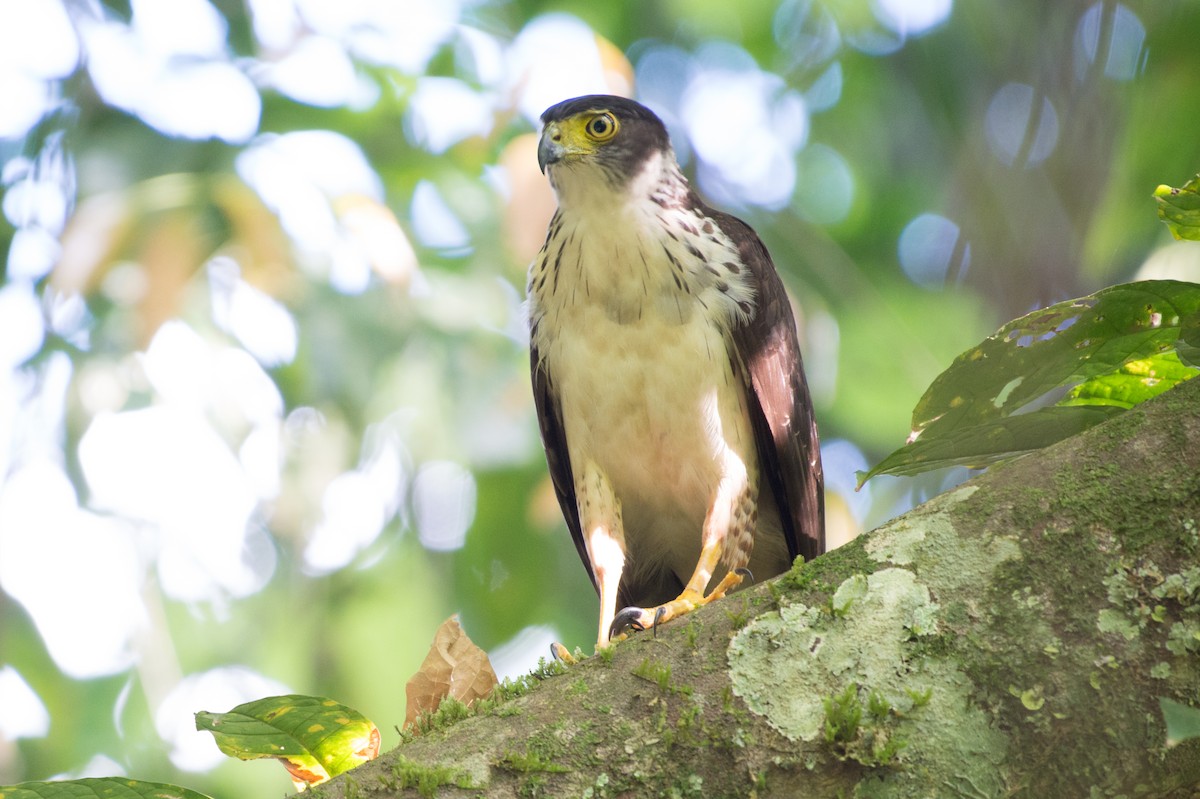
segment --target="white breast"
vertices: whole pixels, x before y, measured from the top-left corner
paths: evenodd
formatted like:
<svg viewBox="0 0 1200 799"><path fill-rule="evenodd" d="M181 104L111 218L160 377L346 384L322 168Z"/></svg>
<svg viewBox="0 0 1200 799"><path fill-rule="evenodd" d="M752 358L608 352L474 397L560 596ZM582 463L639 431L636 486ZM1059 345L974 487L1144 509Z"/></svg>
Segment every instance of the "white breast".
<svg viewBox="0 0 1200 799"><path fill-rule="evenodd" d="M734 373L727 344L727 329L753 298L741 272L723 266L737 260L731 244L717 231L708 237L665 237L661 220L667 212L655 205L630 214L622 221L608 217L602 229L564 217L561 255L552 242L530 274L530 307L535 343L560 397L571 463L577 475L589 459L606 474L621 504L631 564L664 561L685 582L696 562L703 520L731 458L739 464L756 456L743 390ZM702 220L680 216L683 224L701 227ZM697 260L684 241L701 250L702 262Z"/></svg>

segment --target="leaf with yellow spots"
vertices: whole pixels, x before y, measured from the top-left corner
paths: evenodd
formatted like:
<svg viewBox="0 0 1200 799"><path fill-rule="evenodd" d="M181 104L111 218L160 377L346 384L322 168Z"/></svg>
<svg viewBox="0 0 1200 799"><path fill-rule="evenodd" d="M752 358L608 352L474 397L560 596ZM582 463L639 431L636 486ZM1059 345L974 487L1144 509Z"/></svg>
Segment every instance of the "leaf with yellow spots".
<svg viewBox="0 0 1200 799"><path fill-rule="evenodd" d="M420 714L435 711L444 697L450 697L468 705L490 694L497 683L497 677L485 652L472 642L463 630L456 617L451 616L439 627L430 650L421 667L406 685L407 708L405 725L410 727Z"/></svg>
<svg viewBox="0 0 1200 799"><path fill-rule="evenodd" d="M356 711L329 699L299 695L286 695L261 699L240 705L225 713L200 712L195 715L197 729L212 732L223 754L245 760L270 757L278 759L291 775L298 790L321 783L376 757L379 753L380 735L375 725Z"/></svg>
<svg viewBox="0 0 1200 799"><path fill-rule="evenodd" d="M9 786L0 786L0 799L210 799L206 795L174 785L141 781L120 777L108 777L44 782L27 782Z"/></svg>

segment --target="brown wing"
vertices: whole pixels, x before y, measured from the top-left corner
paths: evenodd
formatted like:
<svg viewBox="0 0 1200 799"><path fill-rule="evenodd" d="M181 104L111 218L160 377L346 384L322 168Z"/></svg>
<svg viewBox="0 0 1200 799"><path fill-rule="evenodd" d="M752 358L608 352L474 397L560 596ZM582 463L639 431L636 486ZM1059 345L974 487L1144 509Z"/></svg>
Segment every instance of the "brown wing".
<svg viewBox="0 0 1200 799"><path fill-rule="evenodd" d="M541 362L535 336L531 334L530 346L532 387L541 436L551 477L562 512L579 554L594 585L599 590L582 534L564 425L561 418L561 406L553 384L553 379L545 363Z"/></svg>
<svg viewBox="0 0 1200 799"><path fill-rule="evenodd" d="M738 218L709 209L705 209L727 236L737 244L743 268L749 268L755 287L755 314L751 320L731 331L734 350L745 370L744 375L761 466L777 503L790 555L803 555L807 561L825 551L823 480L818 434L797 338L796 325L787 294L767 250L752 229Z"/></svg>

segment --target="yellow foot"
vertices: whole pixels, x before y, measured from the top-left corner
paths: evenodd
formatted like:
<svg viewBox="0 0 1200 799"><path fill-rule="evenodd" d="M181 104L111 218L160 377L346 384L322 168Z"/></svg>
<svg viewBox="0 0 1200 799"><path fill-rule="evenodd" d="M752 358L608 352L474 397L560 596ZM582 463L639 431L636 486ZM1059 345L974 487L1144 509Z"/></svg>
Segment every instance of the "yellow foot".
<svg viewBox="0 0 1200 799"><path fill-rule="evenodd" d="M569 651L561 643L555 642L551 642L550 647L551 653L554 659L562 663L567 666L573 666L579 662L578 658Z"/></svg>
<svg viewBox="0 0 1200 799"><path fill-rule="evenodd" d="M553 659L568 667L576 665L584 656L578 647L573 654L565 646L557 642L551 642L550 649ZM607 642L603 644L598 643L595 650L596 654L605 655L607 650L616 643L623 640L627 637L624 633L612 638ZM611 653L607 653L608 658L611 658Z"/></svg>
<svg viewBox="0 0 1200 799"><path fill-rule="evenodd" d="M723 596L741 583L748 571L740 569L728 572L717 586L707 596L688 586L677 598L654 608L627 607L616 615L610 629L610 636L615 638L626 629L641 630L655 628L661 623L686 614Z"/></svg>

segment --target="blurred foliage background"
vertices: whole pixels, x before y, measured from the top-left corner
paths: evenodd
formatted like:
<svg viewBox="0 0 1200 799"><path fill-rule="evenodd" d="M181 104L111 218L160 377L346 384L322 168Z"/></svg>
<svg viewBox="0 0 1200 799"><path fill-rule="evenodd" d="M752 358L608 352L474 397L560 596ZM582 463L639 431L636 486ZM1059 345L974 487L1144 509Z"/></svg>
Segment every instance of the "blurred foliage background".
<svg viewBox="0 0 1200 799"><path fill-rule="evenodd" d="M710 201L747 218L767 242L795 298L823 437L832 537L844 541L964 477L962 471L914 480L877 480L854 494L854 473L902 443L918 396L957 353L1021 312L1135 277L1198 278L1197 244L1171 242L1149 199L1157 183L1180 184L1200 167L1200 5L1182 0L955 3L951 0L659 0L551 3L534 0L0 0L0 245L5 253L0 300L0 781L127 774L233 797L289 790L282 768L225 763L190 715L285 691L334 696L376 721L391 746L404 711L404 688L441 620L453 612L506 676L529 670L551 640L587 645L597 602L559 517L542 458L529 390L522 302L525 267L540 243L554 202L536 166L536 115L554 101L589 92L633 93L666 120L684 166Z"/></svg>

